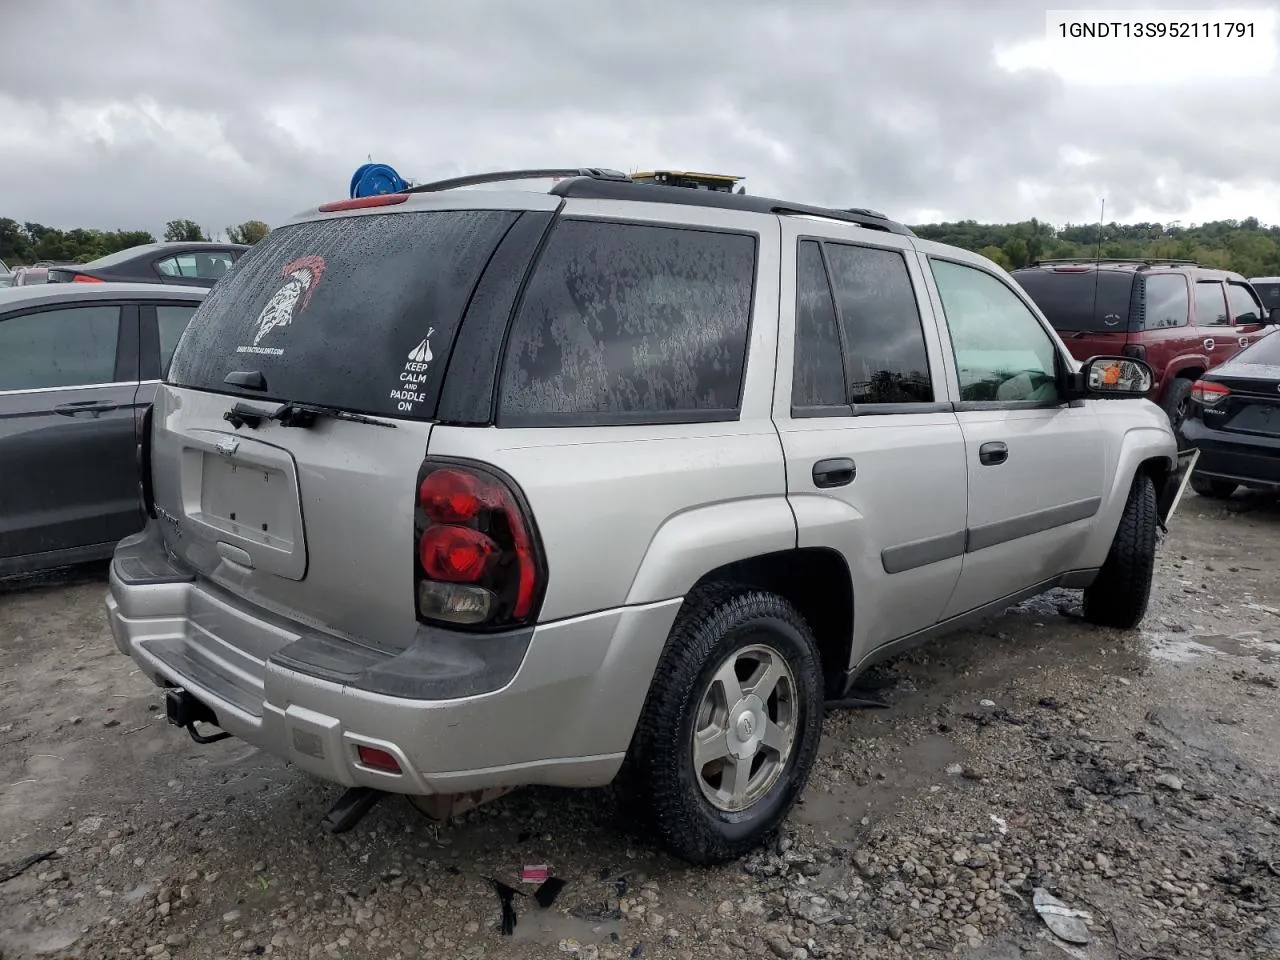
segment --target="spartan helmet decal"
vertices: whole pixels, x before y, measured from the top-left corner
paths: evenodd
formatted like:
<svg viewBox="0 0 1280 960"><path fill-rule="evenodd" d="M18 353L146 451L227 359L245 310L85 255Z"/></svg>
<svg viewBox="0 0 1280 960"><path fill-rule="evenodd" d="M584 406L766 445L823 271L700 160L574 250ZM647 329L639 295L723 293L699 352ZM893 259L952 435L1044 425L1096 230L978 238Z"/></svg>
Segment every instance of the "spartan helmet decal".
<svg viewBox="0 0 1280 960"><path fill-rule="evenodd" d="M289 325L295 316L305 310L315 287L319 282L325 270L325 260L319 256L304 256L286 264L281 271L285 281L269 300L259 315L253 343L256 347L267 334L276 328Z"/></svg>

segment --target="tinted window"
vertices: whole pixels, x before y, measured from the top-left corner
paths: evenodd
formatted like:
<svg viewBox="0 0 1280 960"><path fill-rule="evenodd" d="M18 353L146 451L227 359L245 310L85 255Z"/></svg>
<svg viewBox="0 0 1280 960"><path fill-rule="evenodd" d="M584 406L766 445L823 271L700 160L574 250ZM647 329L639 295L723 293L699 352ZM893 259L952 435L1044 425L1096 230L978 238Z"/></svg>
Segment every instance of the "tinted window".
<svg viewBox="0 0 1280 960"><path fill-rule="evenodd" d="M85 306L44 311L0 320L0 390L9 390L79 386L114 382L120 311L119 306Z"/></svg>
<svg viewBox="0 0 1280 960"><path fill-rule="evenodd" d="M1196 304L1197 326L1224 325L1228 323L1228 318L1222 283L1215 281L1198 281L1196 285Z"/></svg>
<svg viewBox="0 0 1280 960"><path fill-rule="evenodd" d="M155 265L157 271L163 275L191 279L217 280L221 278L231 266L233 259L230 253L222 252L208 253L185 253L158 261Z"/></svg>
<svg viewBox="0 0 1280 960"><path fill-rule="evenodd" d="M1184 326L1189 322L1189 296L1186 278L1180 274L1158 274L1145 276L1145 302L1143 314L1145 328L1154 329Z"/></svg>
<svg viewBox="0 0 1280 960"><path fill-rule="evenodd" d="M162 377L166 375L176 346L196 309L196 305L173 305L157 305L156 309L160 351L160 368Z"/></svg>
<svg viewBox="0 0 1280 960"><path fill-rule="evenodd" d="M844 332L846 376L850 403L932 402L933 392L920 314L905 260L900 252L839 244L825 244L840 323Z"/></svg>
<svg viewBox="0 0 1280 960"><path fill-rule="evenodd" d="M566 220L556 225L528 286L511 335L501 385L501 415L504 422L649 422L671 416L694 415L699 419L736 418L745 360L755 261L755 240L751 236L655 226Z"/></svg>
<svg viewBox="0 0 1280 960"><path fill-rule="evenodd" d="M503 211L439 211L357 216L305 222L275 229L241 259L226 281L216 284L195 314L174 355L168 381L181 386L265 398L325 404L359 412L408 417L430 417L439 386L440 375L462 313L487 259L517 214ZM267 391L240 391L223 383L231 371L261 371L267 383Z"/></svg>
<svg viewBox="0 0 1280 960"><path fill-rule="evenodd" d="M1126 271L1073 267L1037 268L1014 271L1012 275L1056 330L1073 332L1082 331L1126 331L1128 327L1134 273Z"/></svg>
<svg viewBox="0 0 1280 960"><path fill-rule="evenodd" d="M819 246L815 241L804 241L798 246L795 351L793 369L792 407L796 408L846 405L843 365L835 309Z"/></svg>
<svg viewBox="0 0 1280 960"><path fill-rule="evenodd" d="M1280 308L1280 282L1256 282L1251 285L1259 296L1265 308L1269 310Z"/></svg>
<svg viewBox="0 0 1280 960"><path fill-rule="evenodd" d="M1049 404L1058 402L1056 348L1036 317L1003 282L982 270L948 261L930 260L951 337L959 377L961 401L1022 401Z"/></svg>
<svg viewBox="0 0 1280 960"><path fill-rule="evenodd" d="M1230 311L1236 324L1253 324L1261 322L1263 315L1261 309L1250 288L1242 284L1229 282L1226 288Z"/></svg>

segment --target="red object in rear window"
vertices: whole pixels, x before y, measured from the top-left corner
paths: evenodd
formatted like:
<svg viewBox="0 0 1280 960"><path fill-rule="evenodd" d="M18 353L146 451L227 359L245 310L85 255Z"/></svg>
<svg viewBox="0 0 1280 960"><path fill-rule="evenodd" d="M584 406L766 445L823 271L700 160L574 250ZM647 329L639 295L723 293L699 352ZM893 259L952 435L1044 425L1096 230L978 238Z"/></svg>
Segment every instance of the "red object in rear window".
<svg viewBox="0 0 1280 960"><path fill-rule="evenodd" d="M319 206L318 210L323 213L394 205L402 203L408 199L408 195L403 193L385 194L326 203Z"/></svg>

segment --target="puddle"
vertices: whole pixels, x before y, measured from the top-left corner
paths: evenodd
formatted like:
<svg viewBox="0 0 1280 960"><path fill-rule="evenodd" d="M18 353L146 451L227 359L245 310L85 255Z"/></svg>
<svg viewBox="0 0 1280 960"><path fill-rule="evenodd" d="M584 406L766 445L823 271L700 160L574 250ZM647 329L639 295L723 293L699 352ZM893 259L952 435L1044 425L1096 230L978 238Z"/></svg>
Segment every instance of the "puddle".
<svg viewBox="0 0 1280 960"><path fill-rule="evenodd" d="M1251 659L1263 664L1280 663L1280 642L1265 639L1256 631L1248 631L1230 635L1220 634L1175 634L1155 633L1147 634L1151 644L1151 655L1156 659L1176 663L1185 663L1206 657L1221 656Z"/></svg>

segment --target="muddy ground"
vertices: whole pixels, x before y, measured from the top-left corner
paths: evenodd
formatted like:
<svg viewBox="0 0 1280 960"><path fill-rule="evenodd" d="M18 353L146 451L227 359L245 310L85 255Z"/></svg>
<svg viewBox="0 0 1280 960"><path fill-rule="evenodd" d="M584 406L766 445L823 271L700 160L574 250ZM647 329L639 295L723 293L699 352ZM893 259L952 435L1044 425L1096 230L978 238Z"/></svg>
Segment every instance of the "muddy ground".
<svg viewBox="0 0 1280 960"><path fill-rule="evenodd" d="M767 849L729 867L700 871L672 861L619 829L609 794L529 789L447 826L435 827L400 799L383 802L351 834L329 836L318 823L337 792L234 740L202 748L164 722L158 693L111 644L103 616L104 567L0 588L0 879L34 853L53 856L0 883L0 957L304 958L773 957L1143 958L1280 956L1280 689L1280 505L1239 496L1225 506L1188 495L1161 553L1152 608L1143 631L1123 635L1080 623L1077 594L1062 591L1024 605L978 631L961 634L888 664L871 679L889 708L830 715L817 770L786 829ZM514 936L499 934L500 903L487 877L521 888L519 869L545 863L566 885L550 909L517 895ZM1051 935L1031 904L1037 886L1089 915L1087 945L1069 946Z"/></svg>

